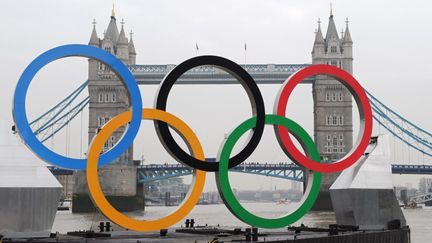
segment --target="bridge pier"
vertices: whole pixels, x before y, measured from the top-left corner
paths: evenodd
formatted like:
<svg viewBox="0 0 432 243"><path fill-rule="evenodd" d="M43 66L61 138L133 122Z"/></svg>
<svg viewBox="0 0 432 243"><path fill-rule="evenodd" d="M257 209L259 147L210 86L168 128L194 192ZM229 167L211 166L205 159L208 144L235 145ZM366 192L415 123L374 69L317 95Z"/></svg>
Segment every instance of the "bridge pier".
<svg viewBox="0 0 432 243"><path fill-rule="evenodd" d="M144 206L142 197L138 195L133 196L106 196L107 199L113 207L120 211L124 212L131 211L143 210ZM96 211L96 207L93 203L88 194L74 194L72 201L72 213L90 213Z"/></svg>
<svg viewBox="0 0 432 243"><path fill-rule="evenodd" d="M102 186L102 189L107 199L113 206L115 208L120 211L129 211L144 210L144 197L137 192L136 167L128 165L117 165L107 165L100 169L98 173L100 182ZM72 213L81 213L96 212L96 207L88 193L87 183L84 171L78 171L76 175L74 192L72 200Z"/></svg>
<svg viewBox="0 0 432 243"><path fill-rule="evenodd" d="M141 198L142 198L143 203L142 208L145 212L145 205L146 207L145 198L145 190L144 183L139 183L137 180L137 196Z"/></svg>
<svg viewBox="0 0 432 243"><path fill-rule="evenodd" d="M328 174L330 173L324 173L326 174L322 174L322 180L320 192L316 201L311 210L314 211L333 211L333 208L329 189L336 179L340 174L341 173L334 173Z"/></svg>
<svg viewBox="0 0 432 243"><path fill-rule="evenodd" d="M171 197L171 193L169 192L165 192L165 206L169 206L172 204L170 203Z"/></svg>

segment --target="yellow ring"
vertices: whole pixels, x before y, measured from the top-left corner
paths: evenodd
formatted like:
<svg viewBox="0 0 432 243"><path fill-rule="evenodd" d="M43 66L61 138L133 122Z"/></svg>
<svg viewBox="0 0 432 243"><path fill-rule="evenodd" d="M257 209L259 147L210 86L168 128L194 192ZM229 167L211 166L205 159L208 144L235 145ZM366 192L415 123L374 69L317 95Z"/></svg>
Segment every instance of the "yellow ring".
<svg viewBox="0 0 432 243"><path fill-rule="evenodd" d="M206 171L194 170L193 182L193 187L190 188L185 200L176 211L160 219L141 221L128 217L115 209L108 201L103 193L99 182L98 173L98 163L100 154L103 146L113 132L131 120L131 111L126 111L111 119L100 131L93 139L89 147L86 172L88 188L93 201L105 216L115 223L124 228L137 231L154 231L170 227L181 220L191 211L198 201L203 190L205 183ZM142 115L142 119L151 120L157 120L165 122L177 131L184 139L191 151L194 157L200 160L206 160L200 142L194 133L182 120L167 112L155 109L143 109Z"/></svg>

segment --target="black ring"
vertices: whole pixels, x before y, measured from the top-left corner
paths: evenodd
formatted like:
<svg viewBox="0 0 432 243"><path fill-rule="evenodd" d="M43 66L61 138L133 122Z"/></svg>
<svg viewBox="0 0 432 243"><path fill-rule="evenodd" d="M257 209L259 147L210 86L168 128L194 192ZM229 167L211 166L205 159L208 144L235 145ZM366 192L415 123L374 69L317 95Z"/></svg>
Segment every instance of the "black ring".
<svg viewBox="0 0 432 243"><path fill-rule="evenodd" d="M253 152L261 139L264 130L265 122L265 108L263 99L260 91L256 83L249 73L239 65L232 61L218 56L198 56L184 61L173 69L166 75L159 88L155 104L157 109L166 111L167 100L170 90L178 79L187 71L197 66L208 65L219 68L227 72L238 80L245 89L247 93L252 106L252 115L257 117L257 123L253 132L244 148L236 155L229 159L229 168L235 167L247 159ZM193 168L210 172L218 171L219 162L207 162L196 159L187 153L177 144L172 135L167 124L161 121L154 122L159 139L167 151L176 159L180 162L185 164Z"/></svg>

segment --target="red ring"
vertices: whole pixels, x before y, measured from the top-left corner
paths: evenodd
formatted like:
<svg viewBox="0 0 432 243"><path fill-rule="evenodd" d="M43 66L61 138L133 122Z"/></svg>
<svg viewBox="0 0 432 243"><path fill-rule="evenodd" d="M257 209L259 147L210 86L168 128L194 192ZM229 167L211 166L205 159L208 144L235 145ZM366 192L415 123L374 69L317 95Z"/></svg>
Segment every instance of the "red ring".
<svg viewBox="0 0 432 243"><path fill-rule="evenodd" d="M347 72L334 66L319 64L321 65L312 65L298 71L285 81L280 91L275 103L275 113L280 116L285 116L289 97L296 86L303 80L308 77L320 74L331 76L341 82L351 93L357 104L360 117L360 127L359 134L363 133L361 140L357 139L356 143L348 154L338 162L325 164L316 162L307 157L296 148L289 135L288 131L285 127L279 126L275 126L276 135L282 148L289 157L296 163L316 172L324 172L328 173L341 171L357 162L365 151L369 143L372 132L372 112L369 100L363 88L353 76ZM353 148L357 146L355 150Z"/></svg>

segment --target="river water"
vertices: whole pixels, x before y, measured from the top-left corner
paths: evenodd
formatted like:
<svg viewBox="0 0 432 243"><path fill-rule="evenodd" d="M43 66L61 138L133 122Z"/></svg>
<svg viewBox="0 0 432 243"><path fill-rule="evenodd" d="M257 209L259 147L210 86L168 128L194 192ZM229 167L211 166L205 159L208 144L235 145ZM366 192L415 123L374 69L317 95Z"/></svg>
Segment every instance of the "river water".
<svg viewBox="0 0 432 243"><path fill-rule="evenodd" d="M248 226L239 220L221 203L216 205L197 205L187 217L195 219L196 224L201 225L206 224L216 226L216 225L227 226ZM91 229L97 230L98 222L107 220L99 213L83 214L73 214L69 211L59 211L57 213L53 228L54 232L64 233L68 231ZM412 209L403 211L411 230L411 235L412 243L420 243L431 242L432 236L432 208L427 209ZM295 204L287 205L278 205L274 203L241 203L244 207L259 216L270 218L280 217L295 206ZM304 224L313 227L328 227L328 224L335 223L335 217L333 213L327 212L310 212L294 225ZM161 217L168 214L178 207L166 207L154 206L146 208L145 212L136 212L126 213L130 216L139 219L153 219ZM174 226L180 227L184 222L180 222Z"/></svg>

